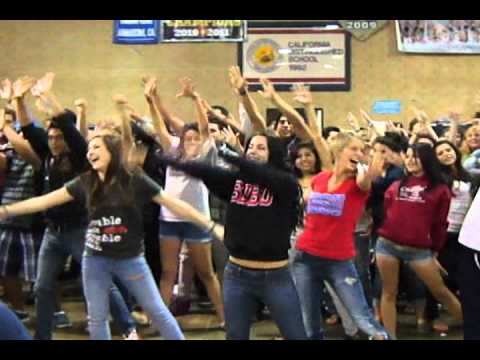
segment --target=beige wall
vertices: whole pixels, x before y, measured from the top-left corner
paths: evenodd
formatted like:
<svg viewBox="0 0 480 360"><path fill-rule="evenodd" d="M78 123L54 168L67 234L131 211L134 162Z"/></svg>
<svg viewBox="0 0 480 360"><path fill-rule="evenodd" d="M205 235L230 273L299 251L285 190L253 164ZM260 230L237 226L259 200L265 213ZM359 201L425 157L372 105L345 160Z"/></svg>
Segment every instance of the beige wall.
<svg viewBox="0 0 480 360"><path fill-rule="evenodd" d="M47 71L57 72L55 89L63 103L70 106L74 99L81 96L88 99L90 106L90 120L96 120L112 114L111 95L123 92L142 113L145 107L139 78L145 74L155 74L159 79L159 86L166 103L171 104L172 109L190 120L194 115L193 105L185 100L175 100L175 94L178 89L177 78L187 75L195 79L202 94L213 103L224 104L231 109L235 109L235 100L228 85L226 69L237 61L236 45L227 43L194 44L118 45L112 43L113 21L108 20L51 21L0 21L0 78L13 78L25 74L40 76ZM480 62L477 56L406 55L396 51L394 25L392 21L385 28L363 42L352 39L352 88L350 92L315 93L315 101L325 109L327 124L342 123L348 111L357 111L361 107L369 110L376 99L397 99L408 105L413 97L423 103L428 113L434 116L454 105L462 106L469 116L475 109L474 98L480 83ZM257 98L262 109L268 104ZM385 117L376 116L379 120Z"/></svg>

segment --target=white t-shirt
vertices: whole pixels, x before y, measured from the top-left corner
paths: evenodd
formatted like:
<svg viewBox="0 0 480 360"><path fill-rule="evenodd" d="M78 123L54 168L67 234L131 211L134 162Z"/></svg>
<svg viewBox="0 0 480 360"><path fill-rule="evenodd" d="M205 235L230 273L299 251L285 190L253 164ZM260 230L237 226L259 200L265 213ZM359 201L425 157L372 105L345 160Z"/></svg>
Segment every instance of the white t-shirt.
<svg viewBox="0 0 480 360"><path fill-rule="evenodd" d="M167 166L166 173L165 187L164 192L171 196L184 201L188 203L200 212L210 218L209 202L208 199L208 189L202 181L189 176L183 172ZM209 138L204 144L202 148L201 153L195 160L206 162L212 164L216 148L214 142ZM186 220L179 218L165 207L161 207L160 216L160 220L176 222L181 222ZM178 137L173 137L172 145L170 152L177 153L180 140Z"/></svg>
<svg viewBox="0 0 480 360"><path fill-rule="evenodd" d="M454 195L451 200L449 212L448 217L448 232L454 233L458 233L460 230L467 212L471 204L472 200L470 192L471 188L471 184L466 182L458 181L454 181L452 190Z"/></svg>
<svg viewBox="0 0 480 360"><path fill-rule="evenodd" d="M463 223L459 236L459 243L467 247L480 252L480 233L479 229L480 217L480 191L475 197Z"/></svg>

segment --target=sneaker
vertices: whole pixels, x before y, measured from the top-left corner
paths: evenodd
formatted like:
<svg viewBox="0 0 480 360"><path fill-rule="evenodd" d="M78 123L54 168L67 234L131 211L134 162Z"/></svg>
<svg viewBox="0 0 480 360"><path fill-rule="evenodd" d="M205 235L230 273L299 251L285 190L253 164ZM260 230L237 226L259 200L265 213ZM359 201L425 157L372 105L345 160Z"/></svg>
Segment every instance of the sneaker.
<svg viewBox="0 0 480 360"><path fill-rule="evenodd" d="M141 340L141 339L136 330L137 329L133 329L128 335L123 335L123 339L126 340Z"/></svg>
<svg viewBox="0 0 480 360"><path fill-rule="evenodd" d="M30 317L28 313L29 312L18 310L13 310L13 311L18 318L21 322L26 322L30 321Z"/></svg>
<svg viewBox="0 0 480 360"><path fill-rule="evenodd" d="M55 328L59 329L66 328L71 328L72 326L72 324L66 313L64 311L54 312L54 324Z"/></svg>

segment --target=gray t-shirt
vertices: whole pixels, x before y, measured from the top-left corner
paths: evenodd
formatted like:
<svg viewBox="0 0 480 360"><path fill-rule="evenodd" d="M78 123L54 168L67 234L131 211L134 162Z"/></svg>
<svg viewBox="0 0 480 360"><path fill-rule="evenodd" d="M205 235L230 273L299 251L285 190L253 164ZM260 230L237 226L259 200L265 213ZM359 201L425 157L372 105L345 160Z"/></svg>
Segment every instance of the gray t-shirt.
<svg viewBox="0 0 480 360"><path fill-rule="evenodd" d="M203 182L171 167L167 167L165 183L165 192L171 196L182 200L188 203L205 216L210 217L210 213L208 199L208 190ZM201 154L193 160L205 162L211 165L215 162L216 150L214 142L210 138L202 145ZM180 218L166 208L162 206L159 220L175 222L181 222L185 220ZM177 154L180 140L175 137L170 152L173 154Z"/></svg>
<svg viewBox="0 0 480 360"><path fill-rule="evenodd" d="M132 175L129 192L129 201L126 196L122 198L116 191L109 191L101 197L94 211L89 214L89 222L86 235L85 251L87 255L96 255L114 258L129 258L141 255L144 251L144 240L142 210L144 205L154 197L162 192L162 188L143 172L137 172ZM77 200L85 200L88 191L82 177L77 177L65 185L69 194Z"/></svg>

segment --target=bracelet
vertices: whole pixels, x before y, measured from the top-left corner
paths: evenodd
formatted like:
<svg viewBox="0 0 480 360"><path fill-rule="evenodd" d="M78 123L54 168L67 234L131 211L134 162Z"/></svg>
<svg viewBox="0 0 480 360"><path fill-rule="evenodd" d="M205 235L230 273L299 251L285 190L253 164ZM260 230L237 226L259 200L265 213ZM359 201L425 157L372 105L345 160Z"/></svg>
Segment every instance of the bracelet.
<svg viewBox="0 0 480 360"><path fill-rule="evenodd" d="M213 223L209 230L208 231L209 234L211 234L216 226L217 226L217 223L213 221L212 221Z"/></svg>
<svg viewBox="0 0 480 360"><path fill-rule="evenodd" d="M247 91L244 89L246 88L242 88L238 90L239 95L244 96L246 95Z"/></svg>

